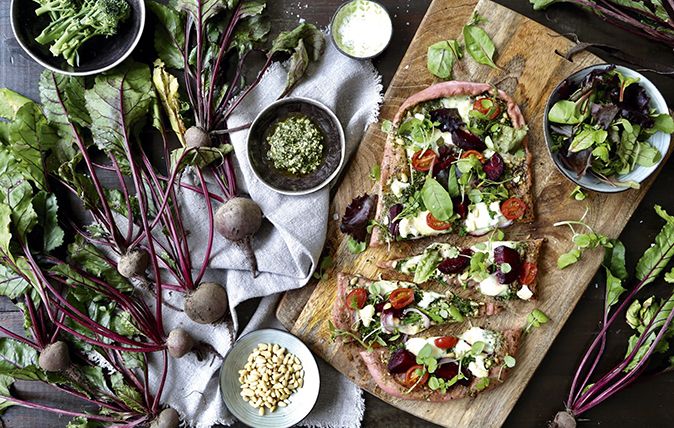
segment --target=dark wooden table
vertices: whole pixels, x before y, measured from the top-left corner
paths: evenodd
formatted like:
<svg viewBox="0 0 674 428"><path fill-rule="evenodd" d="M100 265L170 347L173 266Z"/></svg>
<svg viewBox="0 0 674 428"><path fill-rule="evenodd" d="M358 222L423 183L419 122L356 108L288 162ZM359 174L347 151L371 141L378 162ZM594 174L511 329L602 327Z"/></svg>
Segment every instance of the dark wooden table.
<svg viewBox="0 0 674 428"><path fill-rule="evenodd" d="M506 423L510 427L542 427L562 407L575 367L599 324L603 297L602 278L598 275L588 289L537 371ZM606 50L593 51L609 62L624 63L636 68L661 69L674 66L674 55L671 50L606 25L590 14L566 5L558 5L545 12L533 12L527 0L496 0L503 4L544 24L562 34L574 33L583 41L610 45L622 50L614 56ZM671 402L674 385L674 376L670 374L646 377L583 416L582 426L674 427L674 407ZM674 213L674 197L670 188L674 180L674 160L670 160L621 236L627 248L628 265L633 266L642 252L650 243L662 224L651 209L657 202ZM40 68L26 57L13 39L9 23L9 2L3 0L0 12L0 87L9 87L36 99ZM387 51L374 62L388 85L431 0L381 0L393 15L395 32L393 41ZM274 28L278 30L293 26L302 18L322 26L327 25L340 0L277 0L269 2ZM420 427L429 424L394 408L366 393L366 411L363 426ZM1 417L7 428L55 427L65 425L65 420L46 414L14 407ZM66 407L76 405L70 400L58 399L47 389L28 384L20 384L19 392L25 399L40 399ZM615 363L624 353L625 329L612 332L606 356ZM674 77L645 72L663 92L670 106L674 106ZM0 301L0 323L20 328L20 318L9 303ZM257 306L254 301L241 306L244 323Z"/></svg>

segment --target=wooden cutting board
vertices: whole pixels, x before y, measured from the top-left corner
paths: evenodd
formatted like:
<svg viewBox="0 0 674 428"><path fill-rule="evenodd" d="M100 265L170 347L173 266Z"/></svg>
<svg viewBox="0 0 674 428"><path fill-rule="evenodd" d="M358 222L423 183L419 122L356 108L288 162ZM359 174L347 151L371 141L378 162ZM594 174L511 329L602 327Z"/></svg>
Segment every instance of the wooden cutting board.
<svg viewBox="0 0 674 428"><path fill-rule="evenodd" d="M530 127L529 142L534 158L534 187L537 221L528 225L516 225L506 230L507 238L544 237L546 241L539 265L539 302L512 302L507 312L477 324L494 328L524 327L527 315L537 306L551 317L551 322L524 337L511 378L502 385L475 398L442 403L415 402L395 399L382 392L371 379L352 345L331 343L328 323L336 289L336 274L341 271L376 278L380 273L376 266L378 261L420 250L428 244L428 240L368 250L357 256L350 254L335 219L330 220L326 249L334 260L334 266L319 283L285 294L276 315L290 331L301 338L312 350L361 387L398 408L440 425L455 427L490 427L502 425L601 263L602 251L589 251L580 263L563 271L557 270L556 261L560 254L570 249L570 231L565 227L553 227L554 222L579 219L588 208L586 220L596 231L613 237L618 236L646 192L654 177L642 185L642 189L610 195L592 193L583 203L573 200L569 195L575 186L557 171L546 149L542 129L544 106L549 94L558 83L574 71L604 61L587 52L576 55L571 63L555 52L566 52L572 45L570 41L537 23L489 0L470 0L458 1L434 0L420 26L386 94L381 111L381 119L391 119L404 99L435 82L426 67L426 52L429 45L445 39L461 39L461 29L475 10L489 21L481 25L492 38L497 48L496 62L502 71L477 64L468 56L454 66L454 79L491 83L511 94L520 106ZM378 125L373 125L367 131L357 153L354 157L332 203L331 214L342 214L347 204L357 195L374 192L375 184L369 177L371 166L381 162L385 138Z"/></svg>

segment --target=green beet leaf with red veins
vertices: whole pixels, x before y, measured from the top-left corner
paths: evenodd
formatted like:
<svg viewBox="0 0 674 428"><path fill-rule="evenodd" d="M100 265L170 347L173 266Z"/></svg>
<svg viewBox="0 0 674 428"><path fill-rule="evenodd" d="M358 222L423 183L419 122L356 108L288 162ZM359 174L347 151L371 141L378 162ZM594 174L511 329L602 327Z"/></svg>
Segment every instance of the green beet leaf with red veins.
<svg viewBox="0 0 674 428"><path fill-rule="evenodd" d="M325 43L323 33L311 24L302 24L290 31L280 33L272 42L269 48L264 47L271 27L264 13L266 6L265 0L170 0L168 6L155 2L150 2L150 7L162 25L157 31L155 38L156 51L167 67L182 72L184 90L187 94L194 124L183 132L183 127L171 127L186 148L193 148L200 154L205 152L211 161L208 167L215 176L218 189L223 196L221 206L216 214L217 231L225 238L240 245L247 257L252 273L257 275L257 263L250 241L259 228L262 213L255 203L237 197L237 186L232 161L230 133L242 130L229 128L227 122L237 107L256 86L274 61L289 58L287 82L278 98L286 97L301 79L310 63L318 60L324 51ZM246 82L246 76L252 73L251 66L256 55L263 55L266 60L251 83ZM172 109L165 101L164 107L170 117L176 117L175 102ZM201 166L206 166L202 156L191 158ZM213 147L222 148L219 155L213 151ZM240 236L234 230L247 232ZM178 149L181 155L186 149ZM220 158L223 162L212 162Z"/></svg>

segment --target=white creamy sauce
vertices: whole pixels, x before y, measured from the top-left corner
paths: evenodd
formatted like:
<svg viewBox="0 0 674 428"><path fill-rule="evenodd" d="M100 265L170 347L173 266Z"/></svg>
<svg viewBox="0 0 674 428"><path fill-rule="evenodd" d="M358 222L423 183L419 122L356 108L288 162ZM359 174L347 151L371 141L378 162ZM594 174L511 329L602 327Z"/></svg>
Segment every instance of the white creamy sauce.
<svg viewBox="0 0 674 428"><path fill-rule="evenodd" d="M391 20L385 9L378 3L366 0L355 0L340 9L335 18L332 27L334 34L334 40L341 50L352 56L362 58L370 57L383 51L391 38L393 29Z"/></svg>

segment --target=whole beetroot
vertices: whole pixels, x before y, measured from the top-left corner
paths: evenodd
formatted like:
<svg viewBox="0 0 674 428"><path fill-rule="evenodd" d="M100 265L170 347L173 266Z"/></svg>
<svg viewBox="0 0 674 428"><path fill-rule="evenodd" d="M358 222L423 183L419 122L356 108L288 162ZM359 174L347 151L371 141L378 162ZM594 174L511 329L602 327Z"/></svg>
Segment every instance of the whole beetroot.
<svg viewBox="0 0 674 428"><path fill-rule="evenodd" d="M194 339L184 330L180 328L176 328L171 331L168 336L166 342L168 352L172 357L177 359L181 358L192 350L194 346Z"/></svg>
<svg viewBox="0 0 674 428"><path fill-rule="evenodd" d="M188 295L185 301L184 311L189 318L200 324L212 324L222 319L227 314L228 308L228 303L227 294L224 288L219 284L210 282L206 282L199 285L197 289Z"/></svg>
<svg viewBox="0 0 674 428"><path fill-rule="evenodd" d="M262 220L262 212L258 204L248 198L236 197L227 201L217 210L214 221L215 228L219 234L229 240L238 244L244 252L249 262L251 270L254 276L257 276L257 261L251 245L251 237L258 231L261 226Z"/></svg>
<svg viewBox="0 0 674 428"><path fill-rule="evenodd" d="M126 278L130 279L144 274L149 264L149 254L144 250L132 250L120 257L117 265L117 269L120 274Z"/></svg>
<svg viewBox="0 0 674 428"><path fill-rule="evenodd" d="M185 142L188 148L196 148L207 147L211 145L211 140L209 134L201 128L196 126L192 126L185 132L184 137Z"/></svg>
<svg viewBox="0 0 674 428"><path fill-rule="evenodd" d="M180 418L178 412L171 408L165 408L151 423L149 428L178 428L180 422Z"/></svg>
<svg viewBox="0 0 674 428"><path fill-rule="evenodd" d="M559 411L556 415L552 423L550 424L549 428L576 428L576 421L574 415L569 411Z"/></svg>
<svg viewBox="0 0 674 428"><path fill-rule="evenodd" d="M38 361L39 366L44 370L48 372L58 372L65 371L70 367L71 363L70 353L67 344L62 341L57 341L46 346L39 354Z"/></svg>

